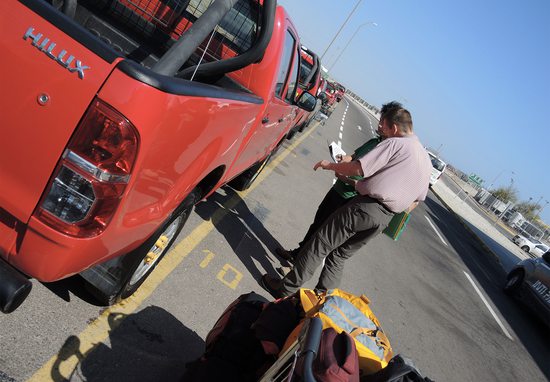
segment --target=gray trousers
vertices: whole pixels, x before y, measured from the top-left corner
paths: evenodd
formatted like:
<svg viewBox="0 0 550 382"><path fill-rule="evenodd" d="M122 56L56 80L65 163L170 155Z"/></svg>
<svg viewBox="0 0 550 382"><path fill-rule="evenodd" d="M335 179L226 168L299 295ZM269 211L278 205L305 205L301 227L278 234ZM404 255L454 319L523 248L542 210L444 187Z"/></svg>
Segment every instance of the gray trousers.
<svg viewBox="0 0 550 382"><path fill-rule="evenodd" d="M303 247L295 260L294 267L281 281L281 291L286 295L294 293L306 282L310 279L317 268L322 264L322 259L327 258L316 288L326 290L336 288L341 284L345 260L349 258L372 238L387 226L394 214L385 208L375 200L369 197L360 195L352 198L349 202L332 213Z"/></svg>

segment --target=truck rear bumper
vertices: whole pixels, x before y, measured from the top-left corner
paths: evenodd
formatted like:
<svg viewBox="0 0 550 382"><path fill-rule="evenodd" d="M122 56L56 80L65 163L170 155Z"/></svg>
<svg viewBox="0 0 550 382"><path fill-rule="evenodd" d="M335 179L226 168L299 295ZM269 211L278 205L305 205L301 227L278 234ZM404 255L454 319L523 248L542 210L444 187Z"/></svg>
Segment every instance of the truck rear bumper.
<svg viewBox="0 0 550 382"><path fill-rule="evenodd" d="M22 274L10 265L0 258L0 310L4 313L10 313L19 307L28 296L32 288L32 283Z"/></svg>

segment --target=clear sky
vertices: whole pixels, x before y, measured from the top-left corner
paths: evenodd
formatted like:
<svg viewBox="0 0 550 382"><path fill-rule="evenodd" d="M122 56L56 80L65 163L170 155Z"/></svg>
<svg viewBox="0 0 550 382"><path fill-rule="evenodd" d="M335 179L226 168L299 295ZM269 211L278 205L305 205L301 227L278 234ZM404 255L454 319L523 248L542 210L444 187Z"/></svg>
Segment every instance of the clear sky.
<svg viewBox="0 0 550 382"><path fill-rule="evenodd" d="M401 101L412 112L416 134L427 147L440 150L440 156L467 174L476 173L484 179L486 185L509 187L512 178L521 200L536 202L542 197L542 217L546 224L550 222L550 187L549 161L546 157L550 143L550 0L468 0L456 1L434 0L361 0L360 5L323 58L322 64L330 69L330 75L370 103L378 106L391 100ZM321 56L353 8L359 0L278 0L286 8L298 29L303 44ZM356 35L337 61L337 57L356 31ZM378 26L366 25L357 30L360 24L374 21Z"/></svg>

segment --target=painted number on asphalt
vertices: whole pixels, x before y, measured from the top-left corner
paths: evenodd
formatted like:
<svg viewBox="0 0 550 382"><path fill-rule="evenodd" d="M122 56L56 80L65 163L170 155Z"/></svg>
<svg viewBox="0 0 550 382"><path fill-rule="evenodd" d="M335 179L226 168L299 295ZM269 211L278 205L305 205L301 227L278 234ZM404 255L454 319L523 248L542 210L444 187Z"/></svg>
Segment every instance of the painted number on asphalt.
<svg viewBox="0 0 550 382"><path fill-rule="evenodd" d="M223 283L223 284L232 289L236 289L243 276L244 275L235 268L229 264L225 264L222 268L217 275L217 279ZM203 269L207 267L211 261L215 256L215 254L209 250L205 250L201 251L205 254L205 256L199 265Z"/></svg>
<svg viewBox="0 0 550 382"><path fill-rule="evenodd" d="M215 256L211 251L207 250L203 250L202 252L206 254L205 258L202 260L200 264L199 264L201 268L205 268Z"/></svg>
<svg viewBox="0 0 550 382"><path fill-rule="evenodd" d="M225 264L221 271L218 273L217 278L223 283L231 289L235 289L242 278L243 277L242 273L241 273L229 264Z"/></svg>

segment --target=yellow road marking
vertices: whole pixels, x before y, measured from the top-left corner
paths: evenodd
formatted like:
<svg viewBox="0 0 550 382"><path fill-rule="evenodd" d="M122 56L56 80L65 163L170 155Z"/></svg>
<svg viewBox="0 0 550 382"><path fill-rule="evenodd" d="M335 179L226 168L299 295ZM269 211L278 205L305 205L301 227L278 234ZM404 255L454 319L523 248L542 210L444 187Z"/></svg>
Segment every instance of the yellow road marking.
<svg viewBox="0 0 550 382"><path fill-rule="evenodd" d="M157 267L133 295L117 304L107 308L89 325L79 334L76 341L66 341L58 353L49 359L28 381L53 381L58 382L66 380L77 366L94 348L107 339L110 332L116 329L123 319L109 322L108 318L115 316L124 317L133 313L153 292L160 284L196 247L215 227L227 214L233 208L262 182L291 152L317 128L318 122L285 150L275 157L258 177L248 190L239 193L230 198L224 205L225 209L218 209L209 220L202 223L180 242L158 263ZM77 356L66 356L72 354Z"/></svg>
<svg viewBox="0 0 550 382"><path fill-rule="evenodd" d="M218 273L217 278L219 280L227 286L232 289L235 290L238 284L239 283L243 276L239 271L229 264L225 264L220 272ZM226 275L229 271L233 273L234 273L234 279L230 281L226 280L225 277Z"/></svg>
<svg viewBox="0 0 550 382"><path fill-rule="evenodd" d="M201 268L205 268L215 256L211 251L207 250L204 250L201 252L206 253L206 257L202 260L200 264L199 264Z"/></svg>

